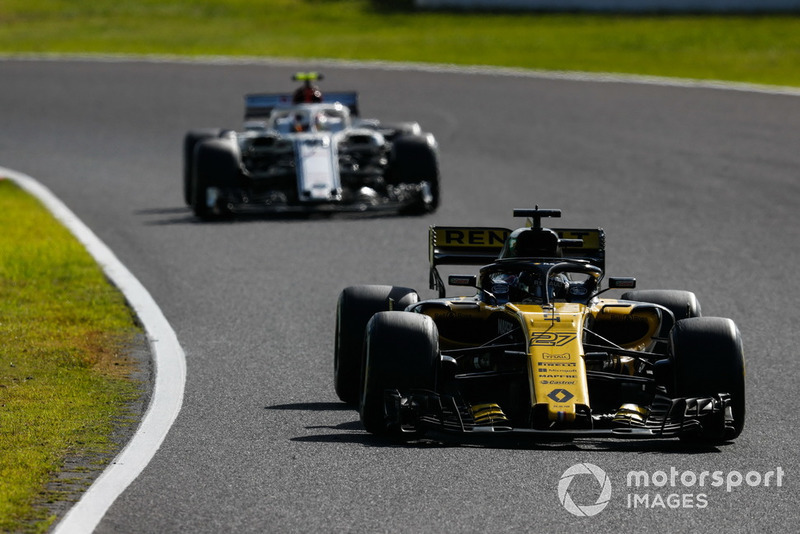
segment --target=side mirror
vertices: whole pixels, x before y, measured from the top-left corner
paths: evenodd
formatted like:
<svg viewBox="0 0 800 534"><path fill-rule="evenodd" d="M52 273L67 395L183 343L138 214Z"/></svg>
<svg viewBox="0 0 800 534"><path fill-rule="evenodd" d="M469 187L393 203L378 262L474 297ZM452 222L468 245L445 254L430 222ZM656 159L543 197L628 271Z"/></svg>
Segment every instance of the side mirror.
<svg viewBox="0 0 800 534"><path fill-rule="evenodd" d="M477 277L474 275L448 275L448 284L452 286L477 287Z"/></svg>
<svg viewBox="0 0 800 534"><path fill-rule="evenodd" d="M608 283L608 289L632 289L636 287L636 279L632 277L610 277Z"/></svg>

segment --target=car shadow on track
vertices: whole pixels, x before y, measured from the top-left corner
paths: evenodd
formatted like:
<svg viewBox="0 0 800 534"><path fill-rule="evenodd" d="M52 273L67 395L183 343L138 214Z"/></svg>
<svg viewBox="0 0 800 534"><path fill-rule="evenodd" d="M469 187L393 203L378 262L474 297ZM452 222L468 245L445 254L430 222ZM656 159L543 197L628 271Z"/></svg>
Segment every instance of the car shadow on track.
<svg viewBox="0 0 800 534"><path fill-rule="evenodd" d="M291 222L295 221L310 222L325 222L333 220L352 220L375 219L410 218L419 217L424 215L403 215L392 212L370 212L310 213L272 213L242 214L223 216L218 218L205 220L198 217L188 208L182 207L165 207L140 210L134 211L134 215L148 218L145 224L149 226L190 225L190 224L209 225L237 224L265 222Z"/></svg>
<svg viewBox="0 0 800 534"><path fill-rule="evenodd" d="M559 441L533 441L529 438L509 435L476 435L433 433L422 435L411 435L406 439L394 439L376 436L366 432L353 407L341 402L309 402L266 406L267 410L326 411L353 412L355 419L333 425L308 426L304 428L311 431L318 430L323 432L317 434L294 437L290 441L317 443L348 443L371 447L402 448L458 448L473 447L514 450L584 451L603 452L627 452L633 454L697 454L722 453L718 445L699 445L688 443L675 439L620 440L588 439L566 439Z"/></svg>
<svg viewBox="0 0 800 534"><path fill-rule="evenodd" d="M309 402L305 403L297 403L268 406L264 409L273 410L285 410L308 411L350 411L354 409L343 402Z"/></svg>

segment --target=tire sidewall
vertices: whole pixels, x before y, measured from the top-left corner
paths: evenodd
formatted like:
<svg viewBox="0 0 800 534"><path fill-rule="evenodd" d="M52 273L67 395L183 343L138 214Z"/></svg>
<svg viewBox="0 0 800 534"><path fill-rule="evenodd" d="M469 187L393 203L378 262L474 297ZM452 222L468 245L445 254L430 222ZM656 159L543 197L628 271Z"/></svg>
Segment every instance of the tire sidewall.
<svg viewBox="0 0 800 534"><path fill-rule="evenodd" d="M418 293L410 288L380 285L364 285L345 288L340 294L337 304L334 352L334 388L341 401L357 406L360 400L365 336L368 322L376 313L393 309L402 310L419 301Z"/></svg>
<svg viewBox="0 0 800 534"><path fill-rule="evenodd" d="M401 211L406 214L430 213L438 208L440 201L440 176L436 144L431 135L404 135L396 139L393 143L390 155L390 162L386 177L387 183L394 185L405 184L420 184L427 181L432 199L429 203L425 203L421 198L418 204L414 204Z"/></svg>
<svg viewBox="0 0 800 534"><path fill-rule="evenodd" d="M362 374L363 384L361 389L360 412L362 423L369 432L375 434L402 434L401 428L387 425L385 413L385 391L396 390L402 394L412 390L435 390L439 363L438 331L432 319L426 315L410 312L387 311L376 314L369 322L365 341L365 355Z"/></svg>
<svg viewBox="0 0 800 534"><path fill-rule="evenodd" d="M743 347L740 333L734 322L728 318L705 317L683 319L677 322L669 336L670 356L674 379L671 392L674 397L708 397L723 393L730 394L734 420L735 437L739 435L743 427L745 418L745 365Z"/></svg>
<svg viewBox="0 0 800 534"><path fill-rule="evenodd" d="M183 188L184 200L187 206L192 206L193 192L193 173L195 157L195 151L198 143L206 139L216 138L220 136L222 129L207 128L205 129L191 130L185 134L183 148Z"/></svg>
<svg viewBox="0 0 800 534"><path fill-rule="evenodd" d="M195 215L201 218L209 218L218 214L217 207L208 206L206 200L207 190L211 187L225 188L236 185L239 175L239 156L233 141L229 139L214 138L203 140L197 143L195 150L195 162L193 167L192 188L192 200L191 205Z"/></svg>

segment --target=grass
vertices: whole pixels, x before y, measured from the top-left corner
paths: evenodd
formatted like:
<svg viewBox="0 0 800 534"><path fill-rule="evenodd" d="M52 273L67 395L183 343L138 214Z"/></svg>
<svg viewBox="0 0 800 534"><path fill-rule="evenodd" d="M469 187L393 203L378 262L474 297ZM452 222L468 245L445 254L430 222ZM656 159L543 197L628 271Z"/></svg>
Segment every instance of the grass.
<svg viewBox="0 0 800 534"><path fill-rule="evenodd" d="M539 69L629 73L800 86L800 15L746 16L677 15L663 16L511 13L416 12L403 8L409 0L180 0L96 0L88 3L71 0L4 0L0 6L0 52L116 53L125 54L234 55L404 61L500 66Z"/></svg>
<svg viewBox="0 0 800 534"><path fill-rule="evenodd" d="M121 295L106 279L94 261L83 248L39 203L8 180L0 180L0 285L0 464L0 531L45 531L55 517L44 503L64 498L58 489L49 489L48 484L62 469L66 458L81 458L77 471L89 469L114 447L111 436L116 425L129 423L125 407L139 396L138 385L129 379L133 364L125 356L126 348L140 331Z"/></svg>

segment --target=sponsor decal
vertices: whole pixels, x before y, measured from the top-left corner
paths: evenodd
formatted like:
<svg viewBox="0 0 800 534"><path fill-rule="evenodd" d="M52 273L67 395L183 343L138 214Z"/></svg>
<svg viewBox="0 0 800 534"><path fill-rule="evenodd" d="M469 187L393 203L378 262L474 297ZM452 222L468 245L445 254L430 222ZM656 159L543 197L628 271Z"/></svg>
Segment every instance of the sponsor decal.
<svg viewBox="0 0 800 534"><path fill-rule="evenodd" d="M570 359L570 355L569 353L557 354L543 353L542 355L542 359L551 360L568 360Z"/></svg>
<svg viewBox="0 0 800 534"><path fill-rule="evenodd" d="M554 389L546 396L555 402L560 403L564 403L573 398L574 396L572 393L564 389Z"/></svg>
<svg viewBox="0 0 800 534"><path fill-rule="evenodd" d="M614 500L617 505L630 509L659 511L664 510L702 510L721 503L724 499L724 495L747 489L752 491L769 489L775 491L783 486L786 474L781 466L767 471L749 470L744 472L739 470L681 470L674 467L652 471L638 470L629 470L624 478L627 491L622 496L618 491L613 497L610 478L603 469L593 464L584 462L573 465L564 472L558 482L557 493L559 501L566 511L578 517L589 517L599 514ZM591 487L582 484L587 478ZM552 394L564 390L553 390Z"/></svg>
<svg viewBox="0 0 800 534"><path fill-rule="evenodd" d="M563 346L573 341L577 338L577 335L573 333L562 333L545 331L543 332L535 332L531 333L530 342L530 346Z"/></svg>
<svg viewBox="0 0 800 534"><path fill-rule="evenodd" d="M466 228L462 229L452 228L436 228L436 244L440 246L481 247L499 247L503 246L510 232L504 229L484 229L476 228L470 229Z"/></svg>

